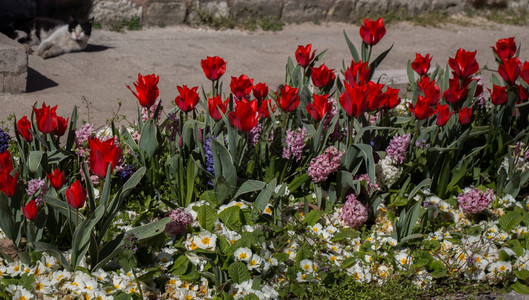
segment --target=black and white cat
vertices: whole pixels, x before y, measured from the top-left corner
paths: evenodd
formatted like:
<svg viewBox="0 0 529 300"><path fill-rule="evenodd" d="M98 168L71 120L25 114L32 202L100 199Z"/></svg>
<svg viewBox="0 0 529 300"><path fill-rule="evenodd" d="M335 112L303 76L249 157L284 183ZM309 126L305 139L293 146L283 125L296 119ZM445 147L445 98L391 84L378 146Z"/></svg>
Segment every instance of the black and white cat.
<svg viewBox="0 0 529 300"><path fill-rule="evenodd" d="M36 46L36 53L43 58L48 58L71 52L81 51L86 48L92 31L93 17L87 21L80 22L71 18L67 24L59 20L44 18L35 18L22 29L16 31L16 40L27 45L28 49L32 46Z"/></svg>

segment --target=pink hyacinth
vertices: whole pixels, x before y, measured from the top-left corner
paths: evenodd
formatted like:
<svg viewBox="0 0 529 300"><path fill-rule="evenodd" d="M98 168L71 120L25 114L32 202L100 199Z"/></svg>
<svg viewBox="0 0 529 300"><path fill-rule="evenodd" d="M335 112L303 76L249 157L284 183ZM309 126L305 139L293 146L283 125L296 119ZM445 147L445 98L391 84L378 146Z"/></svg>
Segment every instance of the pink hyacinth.
<svg viewBox="0 0 529 300"><path fill-rule="evenodd" d="M329 146L322 154L311 160L310 165L308 169L308 175L312 178L313 182L320 182L325 181L330 174L338 170L341 163L341 158L343 153L333 146Z"/></svg>
<svg viewBox="0 0 529 300"><path fill-rule="evenodd" d="M163 106L160 99L157 101L153 105L149 107L151 108L141 107L141 113L142 121L145 122L149 119L154 117L154 115L159 106L161 106L160 109L161 112L163 110ZM161 116L161 113L159 113L156 122L157 125L159 121Z"/></svg>
<svg viewBox="0 0 529 300"><path fill-rule="evenodd" d="M361 174L363 175L358 175L353 178L355 180L361 181L365 181L366 183L366 189L368 193L372 191L380 189L379 188L379 184L378 179L375 178L375 183L373 184L370 179L368 174Z"/></svg>
<svg viewBox="0 0 529 300"><path fill-rule="evenodd" d="M26 194L31 198L33 197L35 193L37 193L40 188L40 193L38 197L34 198L35 201L37 206L40 206L42 203L42 197L47 191L47 187L45 179L37 178L38 179L33 179L28 182L28 185L26 189Z"/></svg>
<svg viewBox="0 0 529 300"><path fill-rule="evenodd" d="M89 123L88 122L75 131L76 138L75 139L77 145L81 145L83 143L88 141L88 140L92 135L94 131L93 124Z"/></svg>
<svg viewBox="0 0 529 300"><path fill-rule="evenodd" d="M406 152L410 143L411 134L405 134L402 136L400 136L397 133L390 142L388 147L386 149L386 156L392 159L395 163L399 165L403 163L406 157Z"/></svg>
<svg viewBox="0 0 529 300"><path fill-rule="evenodd" d="M296 162L300 160L305 146L305 140L307 136L307 132L305 128L300 128L302 129L292 130L288 129L286 134L288 134L285 141L287 146L283 148L283 153L282 157L287 159L296 158Z"/></svg>
<svg viewBox="0 0 529 300"><path fill-rule="evenodd" d="M362 225L366 221L368 217L368 213L367 209L361 202L357 200L354 194L351 194L346 197L346 201L342 209L341 217L346 225L353 227L358 227Z"/></svg>
<svg viewBox="0 0 529 300"><path fill-rule="evenodd" d="M171 217L171 221L166 225L165 232L175 235L184 233L188 225L190 225L193 221L191 214L187 213L182 209L178 208L173 210L165 215Z"/></svg>
<svg viewBox="0 0 529 300"><path fill-rule="evenodd" d="M465 192L461 193L458 197L458 201L459 205L463 211L463 212L468 213L479 213L491 204L495 197L492 189L488 189L484 192L476 188L472 188Z"/></svg>

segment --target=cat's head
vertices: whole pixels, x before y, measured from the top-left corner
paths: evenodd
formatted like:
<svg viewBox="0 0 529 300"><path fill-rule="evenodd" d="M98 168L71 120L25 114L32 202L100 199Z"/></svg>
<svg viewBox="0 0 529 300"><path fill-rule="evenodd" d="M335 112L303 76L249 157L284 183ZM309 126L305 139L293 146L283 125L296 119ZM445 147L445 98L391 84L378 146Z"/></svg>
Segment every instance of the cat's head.
<svg viewBox="0 0 529 300"><path fill-rule="evenodd" d="M82 40L86 39L86 40L90 37L92 29L94 19L93 17L86 21L79 21L72 18L69 19L68 26L68 30L73 40Z"/></svg>

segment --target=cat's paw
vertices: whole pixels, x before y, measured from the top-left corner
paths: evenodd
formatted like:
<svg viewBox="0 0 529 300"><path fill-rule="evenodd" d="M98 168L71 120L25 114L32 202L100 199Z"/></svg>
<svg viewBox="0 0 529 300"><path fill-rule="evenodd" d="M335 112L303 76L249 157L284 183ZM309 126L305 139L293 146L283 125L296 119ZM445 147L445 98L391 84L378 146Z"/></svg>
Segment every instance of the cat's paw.
<svg viewBox="0 0 529 300"><path fill-rule="evenodd" d="M29 54L33 53L33 50L30 45L29 45L25 43L23 45L25 50L27 54Z"/></svg>
<svg viewBox="0 0 529 300"><path fill-rule="evenodd" d="M44 59L46 59L52 56L50 52L48 51L43 51L37 54L40 56Z"/></svg>

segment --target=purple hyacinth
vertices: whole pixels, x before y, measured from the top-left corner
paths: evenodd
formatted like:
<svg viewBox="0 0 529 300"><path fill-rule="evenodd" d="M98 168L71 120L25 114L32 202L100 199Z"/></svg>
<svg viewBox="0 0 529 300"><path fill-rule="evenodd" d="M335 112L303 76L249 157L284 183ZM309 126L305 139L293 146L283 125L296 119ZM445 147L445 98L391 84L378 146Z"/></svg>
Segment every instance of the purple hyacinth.
<svg viewBox="0 0 529 300"><path fill-rule="evenodd" d="M35 198L34 199L38 207L42 204L42 195L43 195L47 192L47 188L46 181L45 179L37 178L38 179L33 179L29 181L26 190L28 197L34 197L34 196L39 190L40 188L40 192L39 195Z"/></svg>
<svg viewBox="0 0 529 300"><path fill-rule="evenodd" d="M252 147L256 145L261 135L262 128L262 124L258 123L255 127L248 132L248 138L249 146Z"/></svg>
<svg viewBox="0 0 529 300"><path fill-rule="evenodd" d="M179 133L179 128L180 122L176 113L171 113L167 115L168 121L165 128L165 129L168 135L168 139L171 141L175 141L177 133Z"/></svg>
<svg viewBox="0 0 529 300"><path fill-rule="evenodd" d="M206 170L212 174L214 175L215 174L214 169L214 163L213 156L211 148L211 138L209 137L207 137L204 147L205 153Z"/></svg>
<svg viewBox="0 0 529 300"><path fill-rule="evenodd" d="M366 221L368 217L368 213L367 209L361 202L357 200L355 194L351 194L346 197L346 201L342 209L341 217L346 225L353 227L358 227L362 225Z"/></svg>
<svg viewBox="0 0 529 300"><path fill-rule="evenodd" d="M134 165L130 164L131 165L125 165L120 169L122 170L117 171L116 174L118 178L121 183L125 183L134 173L136 171L136 167Z"/></svg>
<svg viewBox="0 0 529 300"><path fill-rule="evenodd" d="M495 197L492 189L488 189L484 192L476 188L471 189L465 189L468 191L465 191L458 196L458 201L459 205L463 211L463 212L468 213L479 213L491 204Z"/></svg>
<svg viewBox="0 0 529 300"><path fill-rule="evenodd" d="M133 233L126 233L124 237L124 249L129 250L130 250L134 253L135 255L138 249L137 245L138 241L138 237Z"/></svg>
<svg viewBox="0 0 529 300"><path fill-rule="evenodd" d="M89 123L88 122L75 131L76 138L75 139L77 145L81 145L83 143L88 141L88 140L92 135L94 131L93 124Z"/></svg>
<svg viewBox="0 0 529 300"><path fill-rule="evenodd" d="M9 134L5 131L0 128L0 153L4 153L7 149L9 145L10 138L11 138Z"/></svg>
<svg viewBox="0 0 529 300"><path fill-rule="evenodd" d="M307 132L305 128L300 128L302 129L292 130L288 129L286 133L286 147L283 148L283 153L282 157L288 159L295 158L297 162L300 160L304 150L305 146L305 140L307 136Z"/></svg>
<svg viewBox="0 0 529 300"><path fill-rule="evenodd" d="M389 145L386 149L386 157L390 158L398 165L402 164L406 157L406 152L410 143L411 134L404 134L403 136L399 136L397 133L390 142Z"/></svg>
<svg viewBox="0 0 529 300"><path fill-rule="evenodd" d="M341 158L343 153L333 146L329 146L322 154L311 160L310 165L308 169L308 175L312 178L313 182L318 182L325 181L330 174L336 171L339 167L341 163Z"/></svg>
<svg viewBox="0 0 529 300"><path fill-rule="evenodd" d="M166 218L168 215L172 220L166 225L165 232L175 235L184 233L188 225L190 225L193 221L191 214L187 213L183 209L177 208L166 214Z"/></svg>

